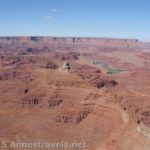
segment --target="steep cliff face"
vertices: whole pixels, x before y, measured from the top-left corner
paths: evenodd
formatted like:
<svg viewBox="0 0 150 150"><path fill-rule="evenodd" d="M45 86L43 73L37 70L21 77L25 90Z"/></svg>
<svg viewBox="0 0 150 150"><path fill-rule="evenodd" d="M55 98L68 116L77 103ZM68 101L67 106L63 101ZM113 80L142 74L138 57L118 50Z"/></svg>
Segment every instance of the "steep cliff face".
<svg viewBox="0 0 150 150"><path fill-rule="evenodd" d="M111 42L116 43L125 43L132 44L139 43L139 40L137 39L123 39L107 38L92 38L76 37L51 37L37 36L25 37L21 37L17 36L19 37L0 37L0 41L4 41L2 42L8 41L6 42L10 41L15 42L19 41L26 42L32 41L33 42L45 41L58 42L75 43L104 43L108 42L107 43Z"/></svg>
<svg viewBox="0 0 150 150"><path fill-rule="evenodd" d="M48 46L53 46L58 45L56 46L69 45L76 45L80 46L87 45L95 45L103 47L121 47L128 48L132 47L137 48L142 46L141 42L140 42L136 39L121 39L103 38L88 38L70 37L39 37L33 36L31 37L0 37L0 48L5 48L7 45L7 49L9 49L9 46L15 46L19 48L22 47L39 47L37 48L43 47L48 49L50 47Z"/></svg>

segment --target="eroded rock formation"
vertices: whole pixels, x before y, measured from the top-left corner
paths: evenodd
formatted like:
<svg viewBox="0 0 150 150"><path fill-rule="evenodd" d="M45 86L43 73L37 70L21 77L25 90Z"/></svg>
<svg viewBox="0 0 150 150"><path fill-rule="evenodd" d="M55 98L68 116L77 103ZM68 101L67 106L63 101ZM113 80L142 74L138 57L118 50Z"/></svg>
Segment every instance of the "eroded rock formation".
<svg viewBox="0 0 150 150"><path fill-rule="evenodd" d="M45 68L48 69L57 69L59 66L56 64L52 62L48 62Z"/></svg>
<svg viewBox="0 0 150 150"><path fill-rule="evenodd" d="M58 123L62 123L66 124L70 123L77 124L79 123L84 119L91 113L91 109L87 109L83 110L76 112L71 112L65 113L59 116L57 116L57 118L56 122Z"/></svg>

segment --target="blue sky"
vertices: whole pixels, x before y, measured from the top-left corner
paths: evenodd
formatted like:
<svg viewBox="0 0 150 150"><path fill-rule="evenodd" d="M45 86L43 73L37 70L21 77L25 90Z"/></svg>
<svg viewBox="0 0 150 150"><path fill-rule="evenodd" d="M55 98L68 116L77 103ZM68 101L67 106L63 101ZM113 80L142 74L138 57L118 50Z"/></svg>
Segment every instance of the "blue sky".
<svg viewBox="0 0 150 150"><path fill-rule="evenodd" d="M21 35L24 36L28 35L49 36L71 36L94 37L103 37L126 38L137 38L145 40L150 40L150 0L0 0L0 36L17 36Z"/></svg>

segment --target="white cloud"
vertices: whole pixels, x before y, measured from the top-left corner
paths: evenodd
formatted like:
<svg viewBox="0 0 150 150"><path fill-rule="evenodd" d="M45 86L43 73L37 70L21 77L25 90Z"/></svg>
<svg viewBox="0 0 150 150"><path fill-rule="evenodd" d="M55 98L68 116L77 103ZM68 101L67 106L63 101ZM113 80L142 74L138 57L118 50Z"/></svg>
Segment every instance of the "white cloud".
<svg viewBox="0 0 150 150"><path fill-rule="evenodd" d="M53 12L57 12L60 11L56 8L52 8L51 11Z"/></svg>
<svg viewBox="0 0 150 150"><path fill-rule="evenodd" d="M56 8L51 8L50 10L52 13L50 14L58 12L59 10ZM45 19L51 19L53 17L51 15L47 15L46 17L45 15ZM53 14L53 15L54 15L55 14Z"/></svg>
<svg viewBox="0 0 150 150"><path fill-rule="evenodd" d="M52 17L48 15L44 17L47 19L50 19Z"/></svg>

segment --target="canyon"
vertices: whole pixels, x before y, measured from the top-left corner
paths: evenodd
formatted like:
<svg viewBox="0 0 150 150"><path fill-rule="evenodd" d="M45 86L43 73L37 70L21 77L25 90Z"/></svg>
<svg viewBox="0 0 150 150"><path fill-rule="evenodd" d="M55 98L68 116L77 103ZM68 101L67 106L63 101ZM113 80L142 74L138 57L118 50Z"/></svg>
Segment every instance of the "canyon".
<svg viewBox="0 0 150 150"><path fill-rule="evenodd" d="M36 142L40 141L47 142L57 142L66 141L70 143L75 142L85 142L86 147L64 148L69 150L74 149L97 150L149 150L150 144L150 79L150 44L134 39L93 38L75 37L42 37L35 36L31 37L0 37L0 148L1 142L6 141L9 146L10 141L23 142ZM61 148L55 147L56 150ZM12 147L7 147L8 150Z"/></svg>

